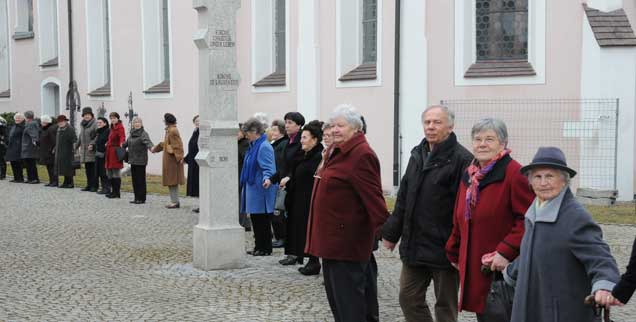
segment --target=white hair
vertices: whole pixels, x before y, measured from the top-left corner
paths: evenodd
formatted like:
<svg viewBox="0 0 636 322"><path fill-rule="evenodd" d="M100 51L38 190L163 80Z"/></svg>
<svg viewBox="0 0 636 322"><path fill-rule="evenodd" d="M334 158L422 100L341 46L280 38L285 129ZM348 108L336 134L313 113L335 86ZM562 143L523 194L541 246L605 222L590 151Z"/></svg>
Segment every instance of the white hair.
<svg viewBox="0 0 636 322"><path fill-rule="evenodd" d="M52 123L52 118L50 116L46 115L42 115L40 118L41 122L44 123L48 123L48 124Z"/></svg>
<svg viewBox="0 0 636 322"><path fill-rule="evenodd" d="M363 122L360 114L354 106L350 104L341 104L336 107L332 113L330 117L330 123L334 123L335 119L342 117L354 128L357 130L362 130L363 126Z"/></svg>
<svg viewBox="0 0 636 322"><path fill-rule="evenodd" d="M258 112L254 114L253 117L259 121L264 125L264 128L268 128L269 126L269 119L267 114L262 112Z"/></svg>
<svg viewBox="0 0 636 322"><path fill-rule="evenodd" d="M14 116L14 121L17 121L18 118L25 119L24 115L23 114L18 112L19 113L15 113Z"/></svg>
<svg viewBox="0 0 636 322"><path fill-rule="evenodd" d="M447 117L449 125L452 127L454 126L455 118L455 113L446 106L444 105L433 105L428 107L422 112L421 117L421 118L423 122L426 113L434 109L439 109L445 113Z"/></svg>
<svg viewBox="0 0 636 322"><path fill-rule="evenodd" d="M139 117L134 117L132 123L138 122L141 123L141 124L143 128L143 120Z"/></svg>

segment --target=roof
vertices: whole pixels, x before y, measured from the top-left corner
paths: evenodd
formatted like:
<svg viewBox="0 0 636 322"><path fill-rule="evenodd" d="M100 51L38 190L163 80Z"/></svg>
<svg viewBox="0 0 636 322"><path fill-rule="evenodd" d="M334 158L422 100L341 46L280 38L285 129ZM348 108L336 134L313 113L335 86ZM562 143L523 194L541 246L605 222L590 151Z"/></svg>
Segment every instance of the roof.
<svg viewBox="0 0 636 322"><path fill-rule="evenodd" d="M584 9L591 27L599 46L604 47L627 46L636 46L636 35L635 35L628 18L624 10L620 9L609 12L603 12L597 9L588 7L587 4L583 4Z"/></svg>

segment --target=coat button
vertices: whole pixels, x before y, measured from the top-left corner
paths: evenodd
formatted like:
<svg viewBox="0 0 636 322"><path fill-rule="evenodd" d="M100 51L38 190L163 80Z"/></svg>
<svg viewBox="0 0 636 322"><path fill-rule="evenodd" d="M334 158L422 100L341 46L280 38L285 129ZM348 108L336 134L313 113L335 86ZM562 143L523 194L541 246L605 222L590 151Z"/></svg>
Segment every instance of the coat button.
<svg viewBox="0 0 636 322"><path fill-rule="evenodd" d="M339 227L340 229L344 229L344 224L340 224Z"/></svg>

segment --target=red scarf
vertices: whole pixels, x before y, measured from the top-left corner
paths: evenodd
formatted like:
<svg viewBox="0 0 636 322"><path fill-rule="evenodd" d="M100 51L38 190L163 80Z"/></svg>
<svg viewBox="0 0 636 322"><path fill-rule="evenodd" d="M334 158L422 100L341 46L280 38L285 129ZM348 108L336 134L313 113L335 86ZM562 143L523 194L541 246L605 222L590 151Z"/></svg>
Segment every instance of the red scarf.
<svg viewBox="0 0 636 322"><path fill-rule="evenodd" d="M469 184L466 195L466 202L465 219L470 221L471 217L472 211L476 206L479 199L479 184L482 179L493 169L496 163L506 155L510 154L511 150L509 149L505 149L499 153L485 166L481 168L476 160L471 163L467 170L468 175L470 179Z"/></svg>

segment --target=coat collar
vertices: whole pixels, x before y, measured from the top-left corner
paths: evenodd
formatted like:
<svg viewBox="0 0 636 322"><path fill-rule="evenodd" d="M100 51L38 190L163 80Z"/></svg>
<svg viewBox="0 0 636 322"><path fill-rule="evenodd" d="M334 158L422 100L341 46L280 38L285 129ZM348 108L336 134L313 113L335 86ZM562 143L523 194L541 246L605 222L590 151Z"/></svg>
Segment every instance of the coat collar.
<svg viewBox="0 0 636 322"><path fill-rule="evenodd" d="M366 138L364 134L360 132L354 134L352 138L347 141L340 144L335 147L335 150L339 150L341 151L339 152L344 154L349 152L350 151L355 147L359 145L367 142Z"/></svg>
<svg viewBox="0 0 636 322"><path fill-rule="evenodd" d="M485 177L485 178L481 180L479 185L479 189L483 189L484 187L488 185L496 182L503 181L505 178L507 168L512 159L510 155L506 155L497 162L489 173ZM466 185L466 186L470 185L470 179L466 170L462 176L462 180ZM476 160L472 161L476 163Z"/></svg>
<svg viewBox="0 0 636 322"><path fill-rule="evenodd" d="M457 138L454 132L451 132L448 138L441 143L432 151L429 150L429 146L428 142L425 137L419 145L413 148L412 153L417 159L428 160L428 162L449 159L452 154L453 154L455 146L458 144Z"/></svg>
<svg viewBox="0 0 636 322"><path fill-rule="evenodd" d="M538 222L554 223L558 218L560 211L561 207L566 196L569 196L570 187L564 187L558 196L553 199L546 202L546 204L539 208L538 203L538 198L536 198L526 213L526 217L533 223Z"/></svg>

